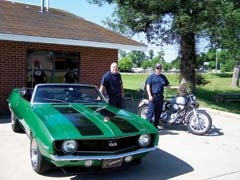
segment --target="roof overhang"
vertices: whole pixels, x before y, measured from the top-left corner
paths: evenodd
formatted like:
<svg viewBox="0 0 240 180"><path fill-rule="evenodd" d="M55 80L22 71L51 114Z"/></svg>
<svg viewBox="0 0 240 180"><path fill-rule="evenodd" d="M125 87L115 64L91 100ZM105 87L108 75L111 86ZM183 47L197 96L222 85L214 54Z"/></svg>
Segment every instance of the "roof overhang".
<svg viewBox="0 0 240 180"><path fill-rule="evenodd" d="M41 43L52 44L65 45L82 46L87 47L106 48L112 49L127 50L145 51L147 50L147 46L139 46L120 44L113 43L101 42L88 41L69 39L54 38L44 37L34 36L20 35L12 34L0 33L0 40L16 41L21 42Z"/></svg>

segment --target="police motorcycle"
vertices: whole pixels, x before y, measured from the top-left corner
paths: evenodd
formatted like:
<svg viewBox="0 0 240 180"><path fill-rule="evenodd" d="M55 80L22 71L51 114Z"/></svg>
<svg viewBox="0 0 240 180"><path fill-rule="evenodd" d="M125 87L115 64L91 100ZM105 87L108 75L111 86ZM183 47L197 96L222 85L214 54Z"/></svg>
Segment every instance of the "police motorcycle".
<svg viewBox="0 0 240 180"><path fill-rule="evenodd" d="M189 131L193 134L198 135L202 135L208 132L210 129L212 125L212 121L211 117L205 110L199 109L199 105L194 94L190 94L186 93L185 95L181 96L174 97L170 100L164 100L162 111L160 118L160 123L164 126L165 124L178 125L182 124L186 125ZM141 117L146 119L146 114L148 110L148 106L149 102L148 99L142 99L139 104L138 107L138 115Z"/></svg>

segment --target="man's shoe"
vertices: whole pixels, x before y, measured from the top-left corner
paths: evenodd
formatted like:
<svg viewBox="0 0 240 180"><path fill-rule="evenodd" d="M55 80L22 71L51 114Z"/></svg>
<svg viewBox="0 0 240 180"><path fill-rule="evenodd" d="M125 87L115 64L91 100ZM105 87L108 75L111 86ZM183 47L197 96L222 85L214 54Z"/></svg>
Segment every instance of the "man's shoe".
<svg viewBox="0 0 240 180"><path fill-rule="evenodd" d="M158 125L157 127L158 131L162 130L162 127Z"/></svg>

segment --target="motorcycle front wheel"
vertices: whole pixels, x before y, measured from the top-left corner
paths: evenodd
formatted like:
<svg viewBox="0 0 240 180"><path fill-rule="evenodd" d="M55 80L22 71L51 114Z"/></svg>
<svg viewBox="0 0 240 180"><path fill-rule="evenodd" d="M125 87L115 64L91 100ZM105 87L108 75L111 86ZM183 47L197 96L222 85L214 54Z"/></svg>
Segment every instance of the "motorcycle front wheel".
<svg viewBox="0 0 240 180"><path fill-rule="evenodd" d="M198 135L202 135L208 132L210 129L212 125L212 121L211 117L206 111L202 110L197 110L197 115L198 117L195 116L193 112L190 112L188 116L187 115L188 122L187 126L189 131L193 134Z"/></svg>

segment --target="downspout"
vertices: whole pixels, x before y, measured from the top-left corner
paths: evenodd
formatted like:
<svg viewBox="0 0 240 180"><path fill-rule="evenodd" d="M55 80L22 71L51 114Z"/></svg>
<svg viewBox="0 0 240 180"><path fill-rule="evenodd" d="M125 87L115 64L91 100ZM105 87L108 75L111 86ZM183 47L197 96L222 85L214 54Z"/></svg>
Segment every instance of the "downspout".
<svg viewBox="0 0 240 180"><path fill-rule="evenodd" d="M41 0L41 8L40 12L44 12L45 11L44 7L45 9L44 4L44 0Z"/></svg>
<svg viewBox="0 0 240 180"><path fill-rule="evenodd" d="M46 10L48 13L49 9L49 0L46 0Z"/></svg>

